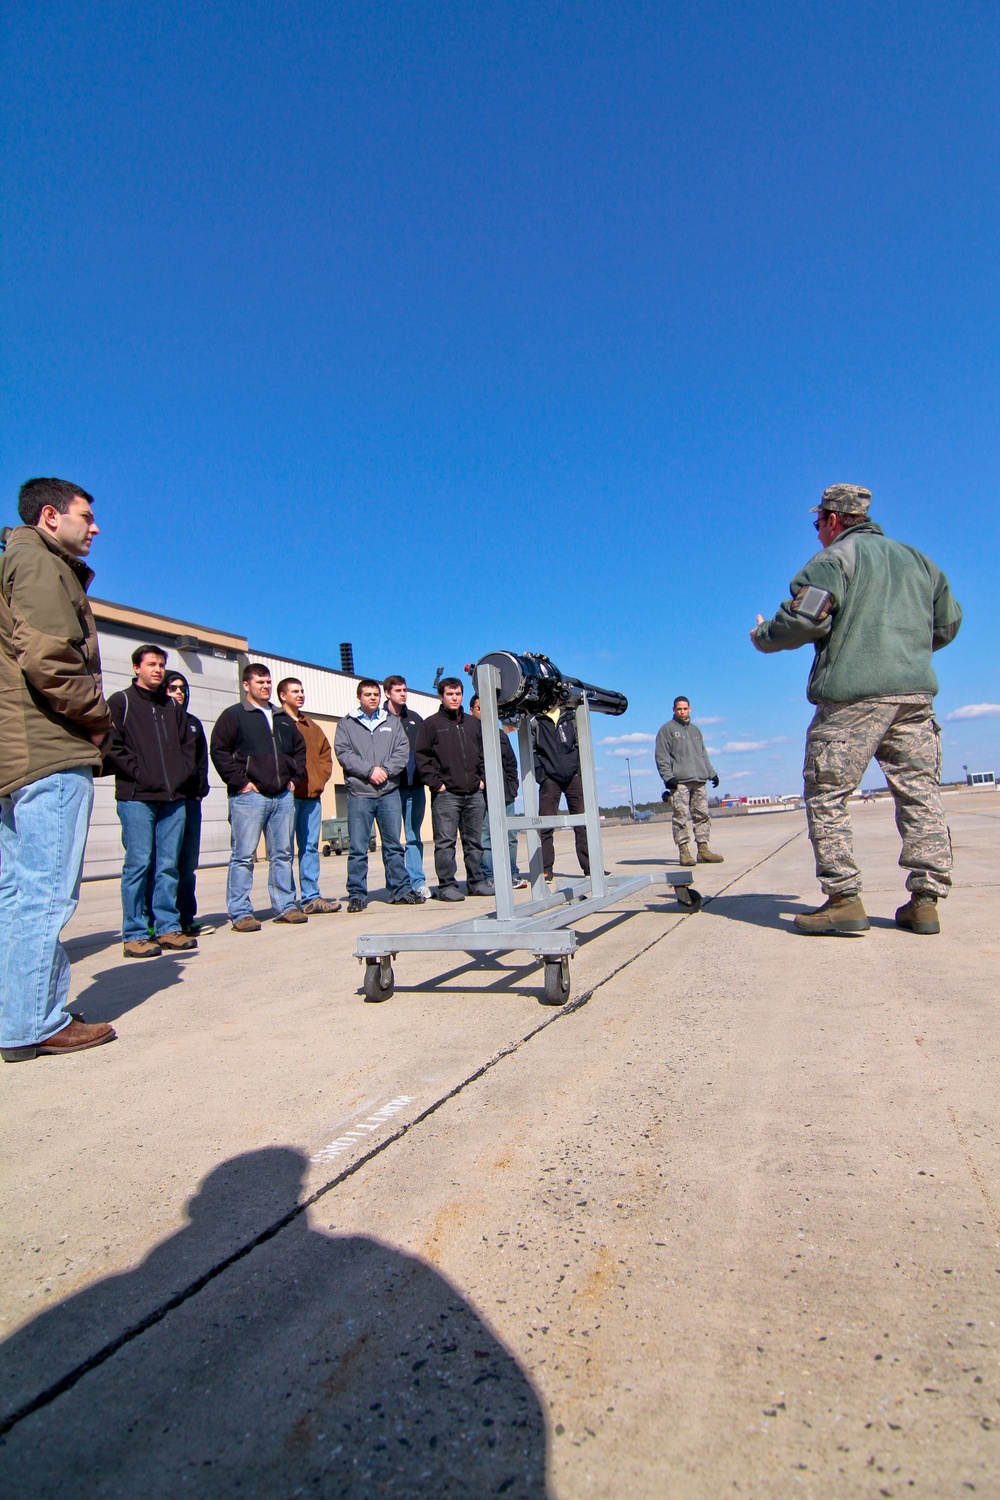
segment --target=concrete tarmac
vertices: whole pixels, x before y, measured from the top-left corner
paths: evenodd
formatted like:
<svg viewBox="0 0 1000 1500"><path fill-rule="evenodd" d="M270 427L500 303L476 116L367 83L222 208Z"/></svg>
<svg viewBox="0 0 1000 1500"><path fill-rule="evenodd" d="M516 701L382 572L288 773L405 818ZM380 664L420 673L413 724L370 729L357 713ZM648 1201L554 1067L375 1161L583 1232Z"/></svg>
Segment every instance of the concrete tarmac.
<svg viewBox="0 0 1000 1500"><path fill-rule="evenodd" d="M117 1023L120 1041L88 1053L2 1069L0 1485L18 1496L295 1496L719 1497L1000 1496L1000 1133L996 1122L999 797L967 793L947 797L957 874L939 938L914 938L892 924L903 886L889 803L853 810L872 931L862 938L808 939L791 932L793 915L819 902L801 812L720 820L714 838L727 863L694 872L706 908L686 917L661 887L586 921L568 1007L540 1006L540 971L525 954L483 964L456 954L399 954L395 997L380 1006L363 1003L353 945L357 931L436 927L490 903L345 912L240 936L221 924L192 957L122 960L116 884L89 884L69 931L76 1010ZM674 854L664 825L609 830L605 863L615 874L659 868ZM205 872L198 884L203 911L222 914L223 872ZM343 894L344 861L322 862L326 893ZM558 868L573 875L570 840L558 836Z"/></svg>

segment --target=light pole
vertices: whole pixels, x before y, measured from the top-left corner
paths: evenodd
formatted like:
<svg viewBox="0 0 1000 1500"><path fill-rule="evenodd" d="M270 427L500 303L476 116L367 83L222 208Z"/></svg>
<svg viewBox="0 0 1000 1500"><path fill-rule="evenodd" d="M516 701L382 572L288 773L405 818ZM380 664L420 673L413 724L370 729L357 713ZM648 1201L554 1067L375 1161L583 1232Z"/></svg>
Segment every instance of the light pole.
<svg viewBox="0 0 1000 1500"><path fill-rule="evenodd" d="M630 800L630 808L633 821L635 818L635 808L631 774L630 763L630 757L625 757L628 777Z"/></svg>

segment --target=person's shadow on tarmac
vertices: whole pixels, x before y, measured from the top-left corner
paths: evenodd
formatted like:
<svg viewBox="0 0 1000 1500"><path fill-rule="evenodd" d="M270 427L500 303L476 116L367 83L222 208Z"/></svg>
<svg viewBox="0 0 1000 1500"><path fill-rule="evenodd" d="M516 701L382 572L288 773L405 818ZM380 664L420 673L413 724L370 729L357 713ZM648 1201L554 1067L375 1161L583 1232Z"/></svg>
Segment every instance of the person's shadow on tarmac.
<svg viewBox="0 0 1000 1500"><path fill-rule="evenodd" d="M302 1214L183 1299L181 1295L240 1243L248 1225L274 1223L297 1199L305 1159L295 1151L274 1147L232 1159L210 1174L189 1206L191 1224L160 1245L135 1270L108 1278L37 1317L0 1347L6 1415L137 1324L158 1317L65 1391L12 1425L0 1449L6 1491L22 1500L116 1496L282 1497L509 1497L546 1497L546 1426L538 1397L526 1373L449 1281L418 1258L363 1236L336 1237L313 1231Z"/></svg>

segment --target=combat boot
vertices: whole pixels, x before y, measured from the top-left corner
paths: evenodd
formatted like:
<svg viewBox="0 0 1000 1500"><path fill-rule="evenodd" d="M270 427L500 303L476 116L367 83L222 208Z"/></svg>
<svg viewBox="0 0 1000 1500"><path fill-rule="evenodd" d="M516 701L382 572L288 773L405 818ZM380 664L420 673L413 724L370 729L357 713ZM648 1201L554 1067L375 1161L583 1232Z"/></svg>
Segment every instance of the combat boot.
<svg viewBox="0 0 1000 1500"><path fill-rule="evenodd" d="M921 935L934 935L940 933L940 924L938 912L938 899L936 895L926 892L912 893L906 904L898 909L895 914L895 923L900 928Z"/></svg>
<svg viewBox="0 0 1000 1500"><path fill-rule="evenodd" d="M831 895L823 905L814 912L797 916L793 924L796 931L809 935L827 935L860 934L868 931L870 925L859 894L846 895Z"/></svg>
<svg viewBox="0 0 1000 1500"><path fill-rule="evenodd" d="M679 848L678 863L683 866L694 866L696 863L696 858L691 849L690 844L684 842Z"/></svg>
<svg viewBox="0 0 1000 1500"><path fill-rule="evenodd" d="M724 862L724 856L712 851L707 843L699 843L697 846L697 863L719 863Z"/></svg>

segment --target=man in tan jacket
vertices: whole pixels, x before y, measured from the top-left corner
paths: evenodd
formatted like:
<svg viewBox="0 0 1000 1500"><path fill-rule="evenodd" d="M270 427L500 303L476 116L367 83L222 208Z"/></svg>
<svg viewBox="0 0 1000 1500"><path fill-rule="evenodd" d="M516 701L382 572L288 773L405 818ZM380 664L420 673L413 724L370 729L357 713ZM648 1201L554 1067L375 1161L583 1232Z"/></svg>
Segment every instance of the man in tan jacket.
<svg viewBox="0 0 1000 1500"><path fill-rule="evenodd" d="M305 693L299 679L287 678L278 682L277 695L282 706L295 723L305 742L307 755L305 776L295 785L295 815L294 836L298 852L299 900L302 910L308 915L331 913L341 910L341 903L322 897L319 886L320 861L319 846L322 822L321 795L333 771L331 746L321 727L304 714ZM292 879L294 885L294 858Z"/></svg>
<svg viewBox="0 0 1000 1500"><path fill-rule="evenodd" d="M97 534L90 495L68 481L39 478L21 486L18 509L24 525L12 531L0 565L0 1054L6 1062L83 1050L115 1039L114 1029L106 1023L88 1024L66 1010L71 968L58 936L77 907L84 852L93 802L93 780L112 721L103 693L96 627L86 594L94 575L84 561Z"/></svg>

